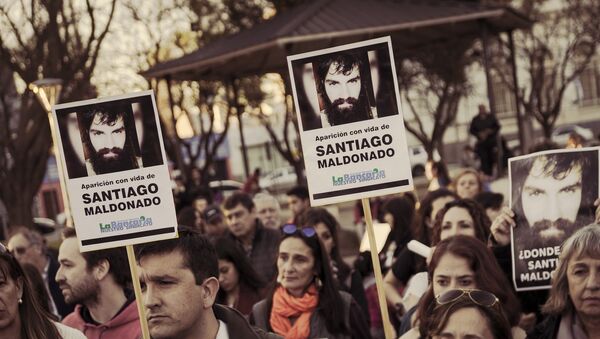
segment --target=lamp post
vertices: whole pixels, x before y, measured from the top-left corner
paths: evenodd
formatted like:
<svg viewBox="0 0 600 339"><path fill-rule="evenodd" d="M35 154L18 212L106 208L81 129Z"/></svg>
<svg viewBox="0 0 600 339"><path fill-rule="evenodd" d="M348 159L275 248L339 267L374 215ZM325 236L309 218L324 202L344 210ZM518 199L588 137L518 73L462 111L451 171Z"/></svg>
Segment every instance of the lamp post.
<svg viewBox="0 0 600 339"><path fill-rule="evenodd" d="M66 225L72 227L73 224L71 216L69 198L67 192L65 178L65 172L58 148L58 137L53 118L51 109L53 105L57 103L62 87L62 80L55 78L44 78L30 83L28 87L36 96L40 103L47 113L50 127L53 144L53 151L57 166L65 216L66 218Z"/></svg>

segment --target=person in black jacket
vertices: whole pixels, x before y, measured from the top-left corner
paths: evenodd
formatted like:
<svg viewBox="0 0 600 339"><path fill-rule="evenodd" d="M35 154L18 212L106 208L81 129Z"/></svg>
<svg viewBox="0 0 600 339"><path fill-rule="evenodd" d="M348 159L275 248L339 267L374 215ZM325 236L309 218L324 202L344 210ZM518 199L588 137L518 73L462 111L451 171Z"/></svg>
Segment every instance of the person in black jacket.
<svg viewBox="0 0 600 339"><path fill-rule="evenodd" d="M576 338L597 338L600 331L600 224L595 223L587 226L579 230L566 240L562 247L558 265L555 273L549 297L542 310L548 317L529 333L528 338L533 339Z"/></svg>

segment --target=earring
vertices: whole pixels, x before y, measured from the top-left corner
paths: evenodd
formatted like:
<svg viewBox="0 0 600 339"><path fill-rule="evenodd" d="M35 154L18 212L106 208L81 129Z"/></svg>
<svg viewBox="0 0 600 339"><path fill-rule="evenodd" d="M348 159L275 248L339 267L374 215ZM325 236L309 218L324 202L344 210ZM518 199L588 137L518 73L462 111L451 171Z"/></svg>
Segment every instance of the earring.
<svg viewBox="0 0 600 339"><path fill-rule="evenodd" d="M323 286L321 279L317 276L315 276L315 282L317 289L321 289Z"/></svg>
<svg viewBox="0 0 600 339"><path fill-rule="evenodd" d="M22 304L23 302L22 298L19 298L18 301L19 304Z"/></svg>

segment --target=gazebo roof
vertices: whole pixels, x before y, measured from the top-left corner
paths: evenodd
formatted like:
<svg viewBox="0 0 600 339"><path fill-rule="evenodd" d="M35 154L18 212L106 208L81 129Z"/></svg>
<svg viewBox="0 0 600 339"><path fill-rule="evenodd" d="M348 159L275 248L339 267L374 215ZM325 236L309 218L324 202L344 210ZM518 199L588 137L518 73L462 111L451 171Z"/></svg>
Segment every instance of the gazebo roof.
<svg viewBox="0 0 600 339"><path fill-rule="evenodd" d="M528 18L507 6L448 0L444 1L386 0L318 0L293 8L249 29L217 40L196 51L175 59L160 63L141 73L147 78L158 78L167 76L182 80L217 78L223 79L270 72L285 72L287 65L286 56L299 53L387 35L391 36L396 55L407 54L410 50L435 41L443 41L450 37L479 36L484 23L492 31L498 32L531 27L532 23Z"/></svg>

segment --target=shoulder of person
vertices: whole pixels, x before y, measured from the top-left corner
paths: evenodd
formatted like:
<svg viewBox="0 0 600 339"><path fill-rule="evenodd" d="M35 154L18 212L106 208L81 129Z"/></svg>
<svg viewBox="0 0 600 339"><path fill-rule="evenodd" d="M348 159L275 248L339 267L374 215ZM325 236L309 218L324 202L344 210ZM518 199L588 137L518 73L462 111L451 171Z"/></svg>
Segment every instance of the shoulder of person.
<svg viewBox="0 0 600 339"><path fill-rule="evenodd" d="M264 299L253 305L251 315L251 322L253 325L266 330L268 328L267 323L268 322L267 315L269 310L267 308L267 301L268 300Z"/></svg>
<svg viewBox="0 0 600 339"><path fill-rule="evenodd" d="M63 339L86 339L86 336L80 331L76 329L63 324L57 322L53 322L57 329L60 335Z"/></svg>

